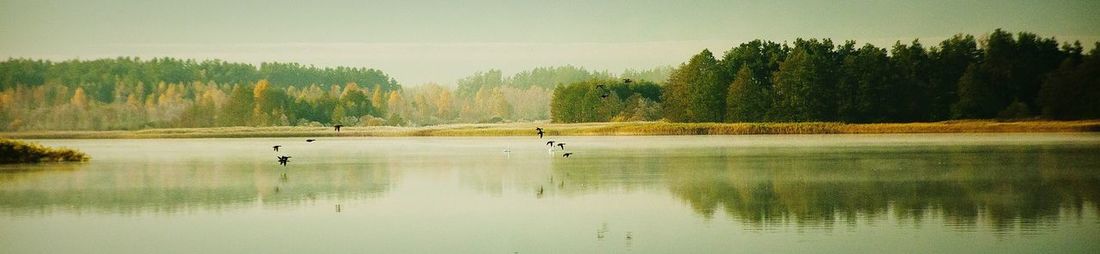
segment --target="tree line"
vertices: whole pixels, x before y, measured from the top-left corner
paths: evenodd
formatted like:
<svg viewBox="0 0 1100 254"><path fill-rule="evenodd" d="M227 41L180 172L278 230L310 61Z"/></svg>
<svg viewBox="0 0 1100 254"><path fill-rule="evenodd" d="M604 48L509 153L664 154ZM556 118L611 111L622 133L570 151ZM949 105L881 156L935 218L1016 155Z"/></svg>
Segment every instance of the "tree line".
<svg viewBox="0 0 1100 254"><path fill-rule="evenodd" d="M1020 119L1038 117L1063 120L1100 118L1100 42L1086 55L1080 43L1060 44L1053 38L1043 38L1026 31L1015 35L999 29L979 40L971 35L956 35L928 49L916 40L909 44L897 43L887 50L868 44L858 47L853 40L836 46L830 39L798 39L790 44L756 40L733 47L719 59L705 49L674 70L662 88L662 117L675 122L774 122L837 121L854 123L936 121L955 119ZM599 118L555 117L554 120L565 122L600 121ZM573 101L568 92L552 100Z"/></svg>
<svg viewBox="0 0 1100 254"><path fill-rule="evenodd" d="M644 80L635 81L631 79L618 80L608 79L592 80L561 86L554 90L551 108L553 122L597 122L620 121L648 121L660 119L661 88L658 84Z"/></svg>
<svg viewBox="0 0 1100 254"><path fill-rule="evenodd" d="M0 130L118 130L169 127L266 126L283 125L322 125L340 123L357 123L363 120L383 121L375 118L388 117L386 101L402 88L393 78L377 70L362 68L321 68L293 63L265 63L258 66L214 60L200 62L167 58L144 60L136 58L117 58L82 61L76 60L58 62L22 59L10 59L0 63Z"/></svg>
<svg viewBox="0 0 1100 254"><path fill-rule="evenodd" d="M620 78L628 78L640 80L665 80L673 69L667 66L640 70L628 69L618 75L605 71L594 71L579 67L566 65L567 66L540 67L519 72L509 76L497 69L474 73L457 81L457 86L453 90L437 84L428 84L405 89L405 97L415 101L407 104L402 114L414 124L423 125L450 123L474 123L548 120L551 116L551 97L557 87L567 84L597 80L616 80ZM654 108L659 92L646 102L650 109ZM621 94L622 99L626 99L629 95ZM654 120L659 118L647 117Z"/></svg>
<svg viewBox="0 0 1100 254"><path fill-rule="evenodd" d="M0 131L37 130L127 130L151 128L245 126L325 126L340 124L349 126L408 125L412 126L457 123L549 120L551 92L556 85L597 78L614 79L614 75L571 66L536 68L505 77L499 70L480 72L459 80L457 89L434 84L404 87L380 71L363 68L320 68L292 63L267 63L257 66L213 60L201 61L160 58L142 60L135 58L57 61L10 59L0 63ZM660 67L648 70L627 70L622 77L667 77L672 67Z"/></svg>

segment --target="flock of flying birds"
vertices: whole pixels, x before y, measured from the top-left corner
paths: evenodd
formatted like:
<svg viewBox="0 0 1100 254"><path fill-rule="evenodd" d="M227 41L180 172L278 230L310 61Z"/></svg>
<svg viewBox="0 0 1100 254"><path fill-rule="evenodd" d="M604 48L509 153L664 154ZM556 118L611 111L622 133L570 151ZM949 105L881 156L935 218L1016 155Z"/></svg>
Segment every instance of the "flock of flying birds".
<svg viewBox="0 0 1100 254"><path fill-rule="evenodd" d="M545 144L550 147L549 151L553 152L554 146L558 146L563 152L565 149L566 142L557 142L550 140ZM600 97L605 99L609 96L611 91L602 84L598 84L596 87L597 91L601 92ZM285 167L291 158L290 156L281 155L277 157L279 164ZM541 140L544 136L544 129L540 127L536 127L536 133ZM343 125L338 124L333 126L336 132L340 132ZM571 152L565 152L561 156L567 158L574 154ZM282 145L273 145L273 150L277 153ZM305 139L308 144L316 141L316 139ZM623 79L623 82L628 84L633 81L630 79ZM505 149L506 154L511 151Z"/></svg>
<svg viewBox="0 0 1100 254"><path fill-rule="evenodd" d="M553 153L553 146L558 145L556 146L561 147L561 151L565 151L565 142L561 142L547 141L547 146L550 146L550 152ZM535 128L535 133L539 135L539 139L542 139L542 135L546 134L546 132L542 131L542 128ZM573 153L565 153L560 155L563 157L567 158L571 155L573 155Z"/></svg>
<svg viewBox="0 0 1100 254"><path fill-rule="evenodd" d="M565 151L566 142L557 142L553 140L548 140L545 144L549 147L548 151L553 154L555 147L556 145L560 150ZM600 96L603 100L609 97L611 91L602 84L598 84L596 87L597 91L601 92ZM285 167L290 160L291 156L279 155L277 158L279 164ZM540 127L535 127L536 133L540 139L544 138L546 133L544 129ZM597 230L597 239L603 239L607 229L598 230ZM544 191L543 187L540 185L536 195L541 197ZM333 126L336 132L340 132L343 125L338 124ZM574 152L564 152L562 155L563 158L569 158ZM272 147L275 152L278 152L282 145L274 145ZM336 211L339 212L343 209L340 204L336 204ZM626 238L628 240L633 238L631 233L627 231ZM306 139L307 144L317 141L316 139ZM623 79L623 83L631 83L632 79ZM510 150L506 149L505 148L504 153L510 153ZM284 172L282 176L283 176L285 180L286 175ZM561 185L564 185L564 181L561 181ZM551 176L551 183L553 183L553 179ZM276 191L278 191L278 187L276 187Z"/></svg>
<svg viewBox="0 0 1100 254"><path fill-rule="evenodd" d="M278 162L281 165L285 167L289 161L290 157L291 156L279 155L281 156L277 156ZM340 131L343 126L343 125L338 124L333 126L336 132L340 132ZM280 147L282 147L282 145L275 145L272 147L275 152L278 152ZM307 139L305 140L307 143L311 143L316 141L316 139Z"/></svg>
<svg viewBox="0 0 1100 254"><path fill-rule="evenodd" d="M547 141L547 146L550 146L550 151L553 152L553 146L557 145L563 151L565 151L565 142L561 142ZM286 166L286 164L290 162L290 156L280 155L275 157L278 158L278 164L281 165ZM538 134L540 139L542 139L542 136L547 134L540 128L535 128L536 134ZM343 125L338 124L333 126L336 132L340 132L340 128L343 128ZM284 145L273 145L271 149L278 153L278 148ZM574 153L565 153L560 156L567 158ZM314 139L307 139L305 143L312 143L318 140ZM505 150L504 152L507 153L511 151Z"/></svg>

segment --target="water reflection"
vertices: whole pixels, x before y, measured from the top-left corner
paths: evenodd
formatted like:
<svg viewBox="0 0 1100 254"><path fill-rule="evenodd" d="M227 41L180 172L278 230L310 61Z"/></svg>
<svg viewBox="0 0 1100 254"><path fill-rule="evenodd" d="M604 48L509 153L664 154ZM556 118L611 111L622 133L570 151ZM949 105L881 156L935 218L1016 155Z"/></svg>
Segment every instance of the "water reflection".
<svg viewBox="0 0 1100 254"><path fill-rule="evenodd" d="M1100 210L1100 163L1095 155L1100 153L1100 147L1092 145L1051 145L1037 146L1014 145L1008 146L829 147L689 149L667 154L657 151L613 150L606 153L622 155L617 157L554 162L554 173L576 187L564 191L581 193L620 188L629 190L664 184L675 197L683 200L699 215L709 219L721 212L733 220L754 228L765 228L778 225L831 228L839 224L853 225L862 219L876 221L892 218L900 224L920 224L930 215L961 231L976 226L991 227L994 231L1019 230L1025 231L1058 223L1060 216L1081 217L1082 212Z"/></svg>
<svg viewBox="0 0 1100 254"><path fill-rule="evenodd" d="M355 164L347 163L324 163L274 168L275 163L254 162L234 163L221 160L205 161L191 161L137 165L125 163L74 163L6 166L0 175L0 212L11 214L46 214L58 211L81 212L100 212L122 214L143 212L166 213L200 210L220 210L258 205L275 208L299 205L321 199L359 199L377 196L393 188L393 175L384 162Z"/></svg>
<svg viewBox="0 0 1100 254"><path fill-rule="evenodd" d="M200 149L212 141L171 141L175 147L158 150L165 141L93 141L76 145L91 152L97 161L80 163L3 166L0 170L0 213L18 215L95 212L118 214L222 211L246 207L279 208L310 206L319 201L355 201L403 193L392 202L406 206L444 199L457 205L470 204L507 206L532 200L561 204L588 199L613 200L642 192L655 202L680 200L684 213L711 221L730 220L753 229L783 226L830 228L867 221L919 225L934 221L961 231L979 227L998 231L1029 230L1057 224L1063 219L1094 217L1100 206L1100 146L1097 142L1065 142L973 143L949 141L952 136L934 136L940 143L892 144L899 140L921 139L864 137L860 140L784 141L782 137L738 137L735 142L703 137L594 137L569 139L576 156L566 159L557 154L547 154L543 144L530 139L498 138L323 140L310 146L290 145L283 148L295 158L288 167L277 166L268 144L286 140L218 140L218 149ZM499 148L508 147L512 152L504 155ZM609 204L591 209L614 209ZM677 204L659 203L680 209Z"/></svg>

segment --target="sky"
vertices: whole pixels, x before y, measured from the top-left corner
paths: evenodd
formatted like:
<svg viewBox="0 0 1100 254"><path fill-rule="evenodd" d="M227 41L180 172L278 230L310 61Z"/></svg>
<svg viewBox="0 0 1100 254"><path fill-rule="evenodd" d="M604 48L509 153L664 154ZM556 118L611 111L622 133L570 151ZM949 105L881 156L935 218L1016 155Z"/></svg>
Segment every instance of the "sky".
<svg viewBox="0 0 1100 254"><path fill-rule="evenodd" d="M969 0L875 1L655 1L583 1L561 0L537 1L243 1L81 0L67 1L41 0L0 0L0 58L32 58L56 60L110 58L122 56L215 59L256 64L264 62L297 62L310 65L368 67L384 71L406 86L431 82L446 85L480 70L499 69L508 74L542 66L570 65L619 73L628 68L645 69L663 65L677 66L705 48L719 54L738 44L758 38L781 42L801 38L831 38L835 41L853 40L883 47L919 38L928 47L959 32L981 36L1001 27L1011 32L1027 31L1064 41L1080 40L1089 48L1100 39L1100 0L1035 0L973 1Z"/></svg>

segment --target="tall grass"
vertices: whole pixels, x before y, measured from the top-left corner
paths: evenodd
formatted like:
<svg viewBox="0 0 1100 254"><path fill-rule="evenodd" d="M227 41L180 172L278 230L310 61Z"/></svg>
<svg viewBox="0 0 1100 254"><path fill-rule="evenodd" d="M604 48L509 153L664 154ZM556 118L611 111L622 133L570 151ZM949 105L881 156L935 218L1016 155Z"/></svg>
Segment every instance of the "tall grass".
<svg viewBox="0 0 1100 254"><path fill-rule="evenodd" d="M786 123L689 123L643 122L579 123L570 124L530 123L476 124L460 124L420 127L345 127L338 133L328 127L239 127L152 129L133 131L72 131L16 132L0 133L0 137L21 138L234 138L259 137L333 137L337 136L360 137L391 136L514 136L535 135L534 127L544 127L548 135L558 136L611 135L737 135L760 134L864 134L887 133L972 133L1007 132L1100 132L1100 120L1076 121L1039 121L1001 122L985 120L968 120L942 122L914 123L849 124L826 122Z"/></svg>
<svg viewBox="0 0 1100 254"><path fill-rule="evenodd" d="M71 149L65 148L52 148L36 143L31 143L9 139L0 139L0 164L13 163L61 162L62 161L86 161L90 159L85 153Z"/></svg>

